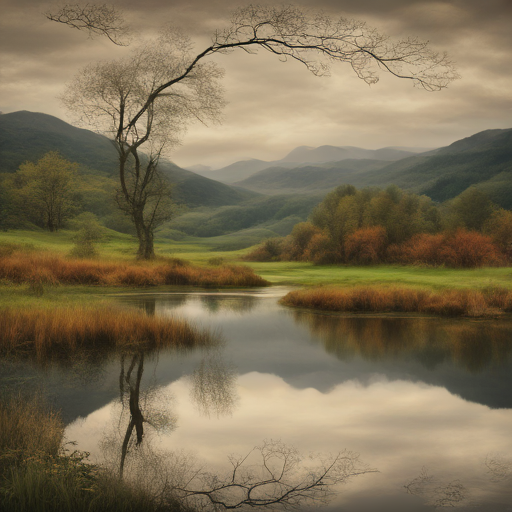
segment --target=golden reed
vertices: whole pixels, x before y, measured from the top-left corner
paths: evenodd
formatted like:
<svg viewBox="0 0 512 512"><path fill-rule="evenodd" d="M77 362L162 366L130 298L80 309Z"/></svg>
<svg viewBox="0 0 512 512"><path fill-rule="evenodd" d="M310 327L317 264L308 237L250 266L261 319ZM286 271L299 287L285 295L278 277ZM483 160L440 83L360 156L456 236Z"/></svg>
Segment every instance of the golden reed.
<svg viewBox="0 0 512 512"><path fill-rule="evenodd" d="M5 309L0 311L0 353L17 354L25 352L39 356L45 356L51 352L60 351L67 354L86 349L108 350L135 347L154 349L162 347L190 347L209 344L215 340L208 332L195 328L184 320L154 316L150 316L143 311L110 307L94 308L70 307L68 308L23 310L19 309Z"/></svg>
<svg viewBox="0 0 512 512"><path fill-rule="evenodd" d="M243 287L252 286L265 286L269 284L266 280L255 274L253 270L245 266L197 267L185 263L179 260L172 260L168 263L146 263L106 262L90 260L68 260L56 255L16 252L0 258L0 279L17 284L24 283L91 285L116 286L121 285L139 287L163 285L190 285L208 287L233 286Z"/></svg>
<svg viewBox="0 0 512 512"><path fill-rule="evenodd" d="M491 288L480 291L474 290L447 290L438 292L405 288L361 287L351 288L318 288L294 291L287 294L281 301L285 305L329 311L348 312L396 312L432 314L450 316L492 316L505 312L512 312L512 291L504 288Z"/></svg>

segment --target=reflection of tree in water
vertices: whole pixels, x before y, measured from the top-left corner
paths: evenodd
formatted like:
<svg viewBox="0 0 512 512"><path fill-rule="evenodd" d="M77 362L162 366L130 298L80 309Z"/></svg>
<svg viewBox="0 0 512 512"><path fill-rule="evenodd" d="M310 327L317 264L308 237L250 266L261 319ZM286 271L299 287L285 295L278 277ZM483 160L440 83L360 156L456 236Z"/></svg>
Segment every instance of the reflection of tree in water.
<svg viewBox="0 0 512 512"><path fill-rule="evenodd" d="M209 471L190 455L182 452L162 452L155 447L153 434L165 429L170 431L176 428L176 419L171 412L170 400L153 388L142 389L141 384L144 371L144 352L121 356L119 382L121 409L113 433L105 436L102 445L106 465L119 472L121 478L125 477L159 498L163 507L170 506L178 498L196 510L219 510L229 508L273 507L280 504L283 508L326 503L334 494L333 486L346 482L355 476L375 471L361 461L358 454L344 451L332 456L302 457L297 450L278 441L266 441L250 450L244 456L228 456L232 469L225 474ZM231 413L237 399L235 391L236 374L234 368L225 364L219 351L207 351L191 377L191 396L202 414L219 416Z"/></svg>
<svg viewBox="0 0 512 512"><path fill-rule="evenodd" d="M417 496L427 505L437 509L453 507L490 512L496 510L508 510L512 499L512 459L501 454L489 454L484 462L485 472L484 481L494 484L486 487L479 483L474 488L458 479L453 480L445 478L438 478L423 467L418 476L407 482L404 486L405 491L409 494Z"/></svg>
<svg viewBox="0 0 512 512"><path fill-rule="evenodd" d="M507 457L502 454L496 453L498 454L489 454L485 461L485 465L489 474L491 481L495 482L510 481L512 484L512 459Z"/></svg>
<svg viewBox="0 0 512 512"><path fill-rule="evenodd" d="M185 304L188 300L188 295L184 294L177 294L170 296L166 296L165 298L159 297L150 297L152 296L137 298L136 305L140 308L147 314L151 316L155 315L156 311L156 307L157 303L162 306L168 310L172 309L177 308Z"/></svg>
<svg viewBox="0 0 512 512"><path fill-rule="evenodd" d="M435 508L456 507L467 503L469 494L467 489L459 480L455 480L447 482L439 482L434 476L429 474L426 468L422 468L420 474L404 486L407 493L420 497L425 504Z"/></svg>
<svg viewBox="0 0 512 512"><path fill-rule="evenodd" d="M230 414L234 408L237 401L236 388L236 368L225 363L218 351L209 351L205 355L191 376L192 381L191 398L197 407L200 413L206 416L214 415L218 417Z"/></svg>
<svg viewBox="0 0 512 512"><path fill-rule="evenodd" d="M293 315L297 322L307 326L314 337L323 343L327 351L341 360L349 360L356 356L378 361L397 357L414 356L425 366L432 368L445 361L456 362L470 371L477 372L492 364L502 364L506 362L512 351L511 335L512 325L510 321L502 320L498 322L488 321L450 320L429 318L402 318L342 317L294 310Z"/></svg>
<svg viewBox="0 0 512 512"><path fill-rule="evenodd" d="M118 460L117 465L121 479L125 473L128 458L132 459L131 470L135 466L145 466L143 458L155 460L155 455L149 445L146 450L143 443L147 433L146 425L152 427L151 434L159 433L163 431L170 432L176 428L176 419L171 410L171 399L152 385L142 391L141 384L144 368L145 353L141 351L130 355L122 354L120 360L119 386L121 407L117 429L104 440L103 449L108 455L110 461ZM191 395L201 412L208 415L212 413L217 415L230 414L236 401L235 385L236 375L234 368L225 365L219 353L208 351L194 372L192 378L193 385ZM121 426L126 423L126 428Z"/></svg>
<svg viewBox="0 0 512 512"><path fill-rule="evenodd" d="M226 311L238 313L246 313L252 310L257 305L257 298L249 295L232 296L208 295L203 295L199 297L201 302L205 309L212 313L223 311Z"/></svg>

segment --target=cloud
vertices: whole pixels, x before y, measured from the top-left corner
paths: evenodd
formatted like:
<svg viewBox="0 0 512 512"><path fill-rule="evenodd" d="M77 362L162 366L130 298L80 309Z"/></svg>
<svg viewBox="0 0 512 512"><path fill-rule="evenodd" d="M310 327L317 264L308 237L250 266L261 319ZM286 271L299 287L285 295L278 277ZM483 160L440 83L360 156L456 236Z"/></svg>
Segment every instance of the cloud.
<svg viewBox="0 0 512 512"><path fill-rule="evenodd" d="M355 77L349 66L334 66L331 78L319 79L312 76L298 63L281 63L267 53L251 56L239 52L220 57L217 61L227 70L224 82L228 102L222 126L207 129L200 125L191 126L182 146L168 156L182 166L197 163L220 165L245 157L277 159L298 145L347 144L371 148L388 145L439 146L484 129L508 127L512 98L510 56L512 49L512 33L509 26L512 3L506 0L490 0L484 3L479 0L347 0L341 5L337 0L318 0L314 6L336 16L341 15L363 19L380 31L395 38L410 35L429 40L437 51L447 51L456 62L463 78L446 90L432 94L413 89L409 82L388 77L370 88ZM130 50L117 48L102 38L89 39L86 34L46 20L43 13L52 6L35 0L5 0L0 21L0 110L7 111L26 109L44 112L71 120L56 98L62 93L65 84L82 67L91 62L114 59L127 54ZM207 45L213 29L225 27L232 7L248 5L249 1L193 0L186 2L151 0L142 4L133 0L120 2L129 23L135 26L141 37L153 34L165 22L177 25L195 40L198 51ZM298 4L310 8L312 3L301 0Z"/></svg>

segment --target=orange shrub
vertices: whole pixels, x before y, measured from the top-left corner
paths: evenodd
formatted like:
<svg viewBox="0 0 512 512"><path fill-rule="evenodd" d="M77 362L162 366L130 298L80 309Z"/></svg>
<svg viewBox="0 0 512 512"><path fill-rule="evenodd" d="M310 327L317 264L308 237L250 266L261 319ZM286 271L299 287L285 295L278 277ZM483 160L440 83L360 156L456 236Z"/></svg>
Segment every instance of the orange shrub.
<svg viewBox="0 0 512 512"><path fill-rule="evenodd" d="M322 264L335 263L339 258L333 250L332 248L332 244L328 235L324 233L316 233L311 239L304 253L304 259L318 264Z"/></svg>
<svg viewBox="0 0 512 512"><path fill-rule="evenodd" d="M383 259L386 246L386 231L384 227L380 226L373 226L359 229L347 236L345 240L345 251L347 262L364 265L380 263Z"/></svg>
<svg viewBox="0 0 512 512"><path fill-rule="evenodd" d="M441 247L439 252L441 260L445 265L452 267L462 267L467 268L480 267L486 265L499 265L504 264L504 257L493 243L490 237L474 231L467 231L463 229L459 229L452 235L446 236Z"/></svg>
<svg viewBox="0 0 512 512"><path fill-rule="evenodd" d="M457 268L472 268L487 265L502 265L506 262L504 256L493 242L490 237L474 231L467 231L459 228L455 233L433 234L426 233L415 235L409 240L399 245L391 245L387 251L387 260L391 262L411 264L444 265Z"/></svg>
<svg viewBox="0 0 512 512"><path fill-rule="evenodd" d="M442 263L439 251L443 243L444 238L442 234L434 234L422 233L414 236L409 240L401 244L395 244L388 247L387 254L387 260L396 263L416 264L439 265Z"/></svg>

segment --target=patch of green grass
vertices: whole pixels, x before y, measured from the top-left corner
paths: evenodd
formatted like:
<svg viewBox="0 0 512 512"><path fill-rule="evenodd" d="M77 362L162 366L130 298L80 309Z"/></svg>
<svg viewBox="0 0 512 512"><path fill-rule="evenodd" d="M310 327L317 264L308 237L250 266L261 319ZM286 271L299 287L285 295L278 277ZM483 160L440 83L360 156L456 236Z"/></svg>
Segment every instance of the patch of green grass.
<svg viewBox="0 0 512 512"><path fill-rule="evenodd" d="M111 287L77 286L44 286L43 293L40 297L30 289L29 285L23 284L19 285L5 284L0 284L0 309L8 307L21 308L53 308L61 306L81 306L98 305L103 301L105 304L113 302L112 294L119 292L119 288ZM123 288L123 292L136 292L141 290Z"/></svg>
<svg viewBox="0 0 512 512"><path fill-rule="evenodd" d="M410 266L390 266L386 265L366 267L340 266L318 266L310 263L298 262L245 262L258 274L273 284L286 285L303 285L310 286L317 285L366 286L370 285L393 286L425 287L433 289L479 289L494 286L503 286L512 289L512 268L506 267L466 269L433 268Z"/></svg>
<svg viewBox="0 0 512 512"><path fill-rule="evenodd" d="M512 267L495 267L471 269L456 269L413 266L397 266L385 265L365 267L337 266L333 265L323 266L300 262L246 262L242 263L249 266L259 275L273 284L284 285L303 285L307 286L332 284L344 286L368 285L424 287L432 289L454 289L461 288L478 289L494 286L512 287ZM218 248L230 243L230 234L218 237L206 238L186 237L182 240L156 239L155 245L157 256L168 257L176 256L197 265L206 265L211 258L221 258L228 264L241 262L241 257L251 251L251 248L232 251ZM0 244L6 243L32 244L35 248L67 254L73 246L72 232L64 231L53 233L38 231L12 231L0 234ZM41 299L29 296L26 291L13 289L13 300L19 303L41 300L50 303L63 300L69 294L70 300L97 300L102 294L114 292L115 288L111 289L90 287L49 287ZM97 245L101 259L115 259L134 260L137 245L136 240L131 236L111 231L109 239ZM6 299L7 291L0 285L0 306ZM83 292L84 298L78 298Z"/></svg>

